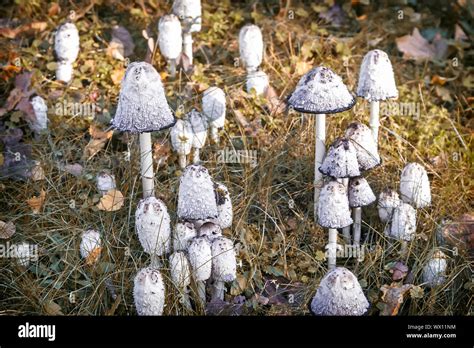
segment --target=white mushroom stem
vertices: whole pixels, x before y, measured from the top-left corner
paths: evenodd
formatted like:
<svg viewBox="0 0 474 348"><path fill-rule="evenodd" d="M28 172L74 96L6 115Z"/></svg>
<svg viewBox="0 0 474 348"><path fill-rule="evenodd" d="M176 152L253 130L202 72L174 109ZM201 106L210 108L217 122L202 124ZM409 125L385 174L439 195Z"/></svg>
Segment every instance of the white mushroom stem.
<svg viewBox="0 0 474 348"><path fill-rule="evenodd" d="M378 139L379 123L380 125L379 118L380 105L379 101L371 101L370 104L370 127L372 131L372 134L376 144L378 145Z"/></svg>
<svg viewBox="0 0 474 348"><path fill-rule="evenodd" d="M193 164L199 164L200 162L200 149L198 148L194 148L193 159Z"/></svg>
<svg viewBox="0 0 474 348"><path fill-rule="evenodd" d="M191 32L183 32L183 50L186 55L189 59L189 64L192 65L193 63L193 55L192 42L193 44L192 36Z"/></svg>
<svg viewBox="0 0 474 348"><path fill-rule="evenodd" d="M353 244L358 246L360 245L361 229L361 216L362 208L360 207L356 207L352 209L353 217L353 222L354 220L353 227Z"/></svg>
<svg viewBox="0 0 474 348"><path fill-rule="evenodd" d="M329 271L333 270L336 266L337 244L337 229L330 229L328 230L329 236L328 244L326 247L327 250L328 268Z"/></svg>
<svg viewBox="0 0 474 348"><path fill-rule="evenodd" d="M152 150L151 137L151 133L147 132L148 133L140 133L139 139L140 145L141 167L141 171L143 191L143 197L146 198L154 195L154 182L153 163Z"/></svg>
<svg viewBox="0 0 474 348"><path fill-rule="evenodd" d="M197 287L198 295L199 299L203 306L205 306L206 302L206 282L204 281L197 281Z"/></svg>
<svg viewBox="0 0 474 348"><path fill-rule="evenodd" d="M184 169L186 167L187 163L187 159L185 154L179 154L179 164L181 169Z"/></svg>
<svg viewBox="0 0 474 348"><path fill-rule="evenodd" d="M175 78L176 74L176 59L171 59L168 61L169 65L170 77L173 78Z"/></svg>
<svg viewBox="0 0 474 348"><path fill-rule="evenodd" d="M345 227L342 230L344 241L347 245L350 245L351 243L351 236L350 232L351 228L350 225ZM342 178L342 183L345 187L347 192L348 192L349 179L348 178L344 178L343 180Z"/></svg>
<svg viewBox="0 0 474 348"><path fill-rule="evenodd" d="M315 188L314 195L314 217L317 222L317 210L320 192L323 182L323 174L319 170L324 158L325 152L326 126L325 127L326 119L326 114L317 114L315 123L315 175L314 184Z"/></svg>
<svg viewBox="0 0 474 348"><path fill-rule="evenodd" d="M154 269L160 269L161 267L161 263L158 255L154 253L153 252L150 256L151 260L150 261L150 267Z"/></svg>
<svg viewBox="0 0 474 348"><path fill-rule="evenodd" d="M213 284L213 290L212 297L213 299L217 299L224 300L225 285L226 284L222 281L215 280Z"/></svg>
<svg viewBox="0 0 474 348"><path fill-rule="evenodd" d="M188 310L192 310L192 308L187 288L182 288L180 292L182 305Z"/></svg>
<svg viewBox="0 0 474 348"><path fill-rule="evenodd" d="M220 143L219 142L218 128L211 124L210 127L211 138L214 143L216 144Z"/></svg>

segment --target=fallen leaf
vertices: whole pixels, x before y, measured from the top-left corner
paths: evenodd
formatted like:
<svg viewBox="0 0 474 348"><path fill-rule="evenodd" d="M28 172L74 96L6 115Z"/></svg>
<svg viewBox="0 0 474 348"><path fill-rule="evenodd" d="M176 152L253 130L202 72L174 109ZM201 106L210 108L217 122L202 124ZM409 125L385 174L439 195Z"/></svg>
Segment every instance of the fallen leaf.
<svg viewBox="0 0 474 348"><path fill-rule="evenodd" d="M431 84L444 85L447 81L447 79L438 75L434 75L431 79Z"/></svg>
<svg viewBox="0 0 474 348"><path fill-rule="evenodd" d="M407 293L413 286L412 284L401 285L395 282L389 285L386 284L381 287L382 294L381 299L381 304L383 305L378 307L382 307L380 314L382 316L396 316L398 313L400 308L404 301L405 297Z"/></svg>
<svg viewBox="0 0 474 348"><path fill-rule="evenodd" d="M34 181L40 181L45 179L44 171L40 163L38 161L30 171L30 178Z"/></svg>
<svg viewBox="0 0 474 348"><path fill-rule="evenodd" d="M90 252L85 261L86 263L86 265L91 266L97 262L99 260L101 253L102 248L101 247L97 247L90 251Z"/></svg>
<svg viewBox="0 0 474 348"><path fill-rule="evenodd" d="M45 30L47 27L47 23L45 22L30 22L32 23L25 24L20 26L16 28L10 28L6 27L0 28L0 35L9 39L13 39L20 34L27 32L32 31L40 32Z"/></svg>
<svg viewBox="0 0 474 348"><path fill-rule="evenodd" d="M13 235L16 231L16 228L13 222L11 222L5 223L4 221L0 221L0 239L7 239L13 236Z"/></svg>
<svg viewBox="0 0 474 348"><path fill-rule="evenodd" d="M46 314L55 316L60 315L64 315L61 309L61 306L57 304L57 303L53 301L50 301L45 304L44 305L44 310L46 313Z"/></svg>
<svg viewBox="0 0 474 348"><path fill-rule="evenodd" d="M133 54L135 46L132 37L128 31L125 27L116 25L112 30L112 38L110 42L109 46L107 50L107 53L114 58L123 61L127 57Z"/></svg>
<svg viewBox="0 0 474 348"><path fill-rule="evenodd" d="M170 146L168 142L165 143L155 142L153 146L153 158L158 168L159 168L165 165L168 159L171 154L171 150Z"/></svg>
<svg viewBox="0 0 474 348"><path fill-rule="evenodd" d="M83 170L83 168L80 164L76 163L74 164L69 164L64 166L64 170L70 174L77 177L81 175Z"/></svg>
<svg viewBox="0 0 474 348"><path fill-rule="evenodd" d="M61 9L58 3L52 3L48 10L48 15L52 17L60 13Z"/></svg>
<svg viewBox="0 0 474 348"><path fill-rule="evenodd" d="M113 189L107 192L100 200L97 206L98 210L111 211L116 211L120 209L123 205L124 203L124 198L122 194L119 190Z"/></svg>
<svg viewBox="0 0 474 348"><path fill-rule="evenodd" d="M205 308L206 315L215 316L238 316L244 314L245 307L244 302L240 303L231 303L217 298L213 298L210 302L206 304L206 310Z"/></svg>
<svg viewBox="0 0 474 348"><path fill-rule="evenodd" d="M83 159L89 160L94 156L102 149L103 149L107 141L107 140L111 138L113 134L113 130L107 131L103 131L92 124L89 129L89 132L92 138L86 146L83 153Z"/></svg>
<svg viewBox="0 0 474 348"><path fill-rule="evenodd" d="M279 98L276 92L272 86L268 86L266 90L264 95L268 102L268 106L270 110L271 113L278 114L284 112L286 108L286 104Z"/></svg>
<svg viewBox="0 0 474 348"><path fill-rule="evenodd" d="M412 34L407 35L397 38L396 39L396 43L399 50L404 54L403 57L405 59L413 59L417 60L432 59L434 58L436 53L434 45L430 44L420 33L418 29L415 27Z"/></svg>
<svg viewBox="0 0 474 348"><path fill-rule="evenodd" d="M403 262L399 261L396 261L390 268L390 272L392 275L392 280L394 281L398 281L402 280L407 276L409 269Z"/></svg>
<svg viewBox="0 0 474 348"><path fill-rule="evenodd" d="M33 214L37 214L40 212L43 205L45 201L46 196L46 192L43 190L42 190L39 196L35 196L27 200L27 204L29 205L33 212Z"/></svg>

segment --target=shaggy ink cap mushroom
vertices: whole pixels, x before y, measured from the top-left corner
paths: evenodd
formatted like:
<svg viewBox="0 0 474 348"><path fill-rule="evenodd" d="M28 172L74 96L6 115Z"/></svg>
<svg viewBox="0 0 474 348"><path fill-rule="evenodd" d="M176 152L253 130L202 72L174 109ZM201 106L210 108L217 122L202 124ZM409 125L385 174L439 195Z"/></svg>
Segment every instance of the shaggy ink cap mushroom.
<svg viewBox="0 0 474 348"><path fill-rule="evenodd" d="M398 193L394 190L387 188L389 189L385 189L380 193L377 205L378 209L379 217L382 222L389 222L393 214L393 210L399 206L402 202L399 197Z"/></svg>
<svg viewBox="0 0 474 348"><path fill-rule="evenodd" d="M175 227L173 235L173 247L174 251L188 250L187 249L192 239L196 237L197 233L194 227L194 224L190 222L178 222Z"/></svg>
<svg viewBox="0 0 474 348"><path fill-rule="evenodd" d="M198 236L201 237L205 237L211 242L215 239L221 237L222 235L222 230L220 226L212 222L207 222L203 224L202 224L200 228L199 229Z"/></svg>
<svg viewBox="0 0 474 348"><path fill-rule="evenodd" d="M207 137L207 131L208 127L206 118L199 112L194 109L185 115L189 123L193 134L192 141L192 148L202 149L205 144Z"/></svg>
<svg viewBox="0 0 474 348"><path fill-rule="evenodd" d="M225 282L230 282L236 279L236 256L233 243L230 239L223 237L219 237L213 240L211 249L212 253L212 278L215 280Z"/></svg>
<svg viewBox="0 0 474 348"><path fill-rule="evenodd" d="M400 180L400 191L402 200L407 203L414 205L417 208L423 208L429 206L431 203L431 195L430 184L427 173L424 167L417 163L409 163L403 169Z"/></svg>
<svg viewBox="0 0 474 348"><path fill-rule="evenodd" d="M77 27L73 23L65 23L59 27L55 35L55 42L54 46L56 55L59 61L66 62L72 64L77 58L79 51L80 46L79 39L79 33Z"/></svg>
<svg viewBox="0 0 474 348"><path fill-rule="evenodd" d="M188 155L191 151L193 144L193 137L194 137L191 125L188 120L178 119L175 124L171 129L170 134L171 141L173 149L180 155Z"/></svg>
<svg viewBox="0 0 474 348"><path fill-rule="evenodd" d="M252 90L255 90L256 95L264 95L266 92L269 86L269 80L268 76L265 72L261 71L256 71L247 75L246 86L246 90L248 94L252 93Z"/></svg>
<svg viewBox="0 0 474 348"><path fill-rule="evenodd" d="M177 59L181 53L182 49L182 34L181 23L178 17L173 14L169 14L164 16L159 20L158 27L159 34L158 37L158 42L160 49L161 54L167 59Z"/></svg>
<svg viewBox="0 0 474 348"><path fill-rule="evenodd" d="M233 215L233 210L232 203L228 189L224 184L217 182L215 184L215 189L217 201L218 216L214 221L223 229L232 227Z"/></svg>
<svg viewBox="0 0 474 348"><path fill-rule="evenodd" d="M134 62L129 64L121 83L121 87L117 109L112 125L117 129L121 131L128 131L134 133L139 133L157 131L171 127L175 124L176 120L169 106L165 96L165 92L159 74L151 64L144 62Z"/></svg>
<svg viewBox="0 0 474 348"><path fill-rule="evenodd" d="M212 267L212 257L211 244L206 237L197 237L192 240L188 248L189 259L195 281L205 281L211 277Z"/></svg>
<svg viewBox="0 0 474 348"><path fill-rule="evenodd" d="M429 287L433 287L441 285L446 281L447 260L447 256L440 250L436 250L433 255L423 269L423 276L422 274L423 282Z"/></svg>
<svg viewBox="0 0 474 348"><path fill-rule="evenodd" d="M384 51L376 49L368 52L364 57L361 65L357 90L357 96L362 97L370 101L382 101L391 98L398 98L398 91L395 82L392 66L388 56Z"/></svg>
<svg viewBox="0 0 474 348"><path fill-rule="evenodd" d="M263 40L262 33L259 27L253 24L247 24L240 29L239 36L239 48L241 60L242 60L245 67L249 70L255 70L261 65L263 57Z"/></svg>
<svg viewBox="0 0 474 348"><path fill-rule="evenodd" d="M345 137L351 140L356 150L357 158L359 165L360 170L365 171L373 168L377 166L381 163L381 160L378 152L377 145L373 137L372 132L369 127L361 123L357 122L352 122L348 127L345 133Z"/></svg>
<svg viewBox="0 0 474 348"><path fill-rule="evenodd" d="M133 291L134 301L138 315L145 316L149 316L162 315L164 307L165 297L165 286L161 274L158 269L156 269L149 267L147 267L140 270L135 277Z"/></svg>
<svg viewBox="0 0 474 348"><path fill-rule="evenodd" d="M311 302L311 310L314 315L329 316L361 316L368 310L369 304L355 275L347 269L343 267L338 267L327 273L322 279L316 293Z"/></svg>
<svg viewBox="0 0 474 348"><path fill-rule="evenodd" d="M175 0L173 3L172 11L182 21L185 26L185 30L189 32L197 32L201 31L201 26L202 22L201 13L202 12L200 0Z"/></svg>
<svg viewBox="0 0 474 348"><path fill-rule="evenodd" d="M294 91L288 99L288 105L298 112L317 114L327 114L343 112L353 107L356 101L354 97L347 88L340 77L327 67L316 67L304 75L298 83Z"/></svg>
<svg viewBox="0 0 474 348"><path fill-rule="evenodd" d="M225 120L226 106L226 97L224 92L221 88L217 87L210 87L204 91L202 98L202 107L203 113L206 117L209 122L213 122L223 118Z"/></svg>
<svg viewBox="0 0 474 348"><path fill-rule="evenodd" d="M341 183L334 180L329 182L322 188L319 199L318 206L318 218L319 224L323 227L334 229L345 227L353 223L349 207L349 203L345 186Z"/></svg>
<svg viewBox="0 0 474 348"><path fill-rule="evenodd" d="M35 121L29 121L29 125L32 130L37 133L47 129L48 125L48 118L47 116L48 108L44 99L40 96L36 96L31 99L31 103L34 113L35 117Z"/></svg>
<svg viewBox="0 0 474 348"><path fill-rule="evenodd" d="M319 169L319 171L325 175L337 178L351 178L360 176L359 164L357 160L357 153L355 148L351 141L346 138L337 138L331 145Z"/></svg>
<svg viewBox="0 0 474 348"><path fill-rule="evenodd" d="M169 262L171 277L172 282L174 283L176 287L181 289L186 287L190 285L191 281L191 274L190 265L185 253L181 251L177 251L170 255Z"/></svg>
<svg viewBox="0 0 474 348"><path fill-rule="evenodd" d="M394 209L393 214L390 225L390 229L385 230L388 232L390 237L403 241L410 241L414 238L416 231L416 212L414 208L410 205L406 203L401 203L398 207Z"/></svg>
<svg viewBox="0 0 474 348"><path fill-rule="evenodd" d="M367 206L374 202L376 198L370 186L365 178L361 177L350 179L349 184L348 193L349 205L351 208Z"/></svg>
<svg viewBox="0 0 474 348"><path fill-rule="evenodd" d="M92 252L96 249L101 247L101 239L100 234L98 231L94 230L88 230L84 232L83 231L81 238L80 248L80 252L81 256L85 259L87 259Z"/></svg>

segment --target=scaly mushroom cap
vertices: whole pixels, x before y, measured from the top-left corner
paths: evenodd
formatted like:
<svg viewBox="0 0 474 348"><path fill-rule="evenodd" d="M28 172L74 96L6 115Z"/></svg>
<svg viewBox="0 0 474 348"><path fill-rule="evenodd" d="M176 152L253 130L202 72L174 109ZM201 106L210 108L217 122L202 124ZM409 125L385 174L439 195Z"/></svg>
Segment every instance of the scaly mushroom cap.
<svg viewBox="0 0 474 348"><path fill-rule="evenodd" d="M140 270L135 277L134 282L134 288L133 290L134 300L138 315L145 316L151 316L162 315L164 307L165 297L165 289L162 277L158 269L154 269L149 267Z"/></svg>
<svg viewBox="0 0 474 348"><path fill-rule="evenodd" d="M261 65L263 57L263 40L261 31L259 27L255 25L251 24L247 24L240 29L239 36L239 46L240 56L244 66L251 70L255 70Z"/></svg>
<svg viewBox="0 0 474 348"><path fill-rule="evenodd" d="M196 281L204 281L210 278L212 270L212 258L211 245L206 237L197 237L192 240L188 248L188 252L190 264L193 272L193 275Z"/></svg>
<svg viewBox="0 0 474 348"><path fill-rule="evenodd" d="M178 205L177 212L179 219L191 221L196 220L206 220L216 218L218 215L216 200L214 189L214 185L208 171L205 167L198 165L188 165L185 169L180 179L178 198Z"/></svg>
<svg viewBox="0 0 474 348"><path fill-rule="evenodd" d="M36 96L31 99L31 103L35 116L35 120L29 122L29 126L34 132L38 133L48 128L48 115L47 117L48 108L46 104L44 99L40 96Z"/></svg>
<svg viewBox="0 0 474 348"><path fill-rule="evenodd" d="M80 253L83 258L88 258L89 254L95 250L96 248L100 248L101 246L101 240L100 233L94 230L88 230L82 233L82 237L80 245Z"/></svg>
<svg viewBox="0 0 474 348"><path fill-rule="evenodd" d="M230 239L224 237L220 237L215 239L212 243L212 258L213 256L212 265L212 276L213 280L221 281L226 282L230 282L236 279L236 256L233 243Z"/></svg>
<svg viewBox="0 0 474 348"><path fill-rule="evenodd" d="M441 285L446 281L447 260L447 256L441 251L437 250L433 256L423 268L423 282L429 287L433 287Z"/></svg>
<svg viewBox="0 0 474 348"><path fill-rule="evenodd" d="M356 150L358 163L359 163L359 169L365 171L371 169L377 166L381 163L380 156L379 156L376 142L375 142L370 128L363 124L358 122L355 122L350 124L345 133L345 137L351 140Z"/></svg>
<svg viewBox="0 0 474 348"><path fill-rule="evenodd" d="M361 316L368 310L369 304L355 275L347 269L343 267L338 267L326 274L323 278L311 303L311 310L315 315L330 316Z"/></svg>
<svg viewBox="0 0 474 348"><path fill-rule="evenodd" d="M402 200L407 203L414 205L417 208L423 208L429 206L431 202L431 197L430 184L427 173L424 167L417 163L409 163L403 169L400 180L400 191Z"/></svg>
<svg viewBox="0 0 474 348"><path fill-rule="evenodd" d="M343 228L353 223L351 216L346 189L344 185L336 181L330 181L321 189L318 205L318 217L319 223L322 227L331 228Z"/></svg>
<svg viewBox="0 0 474 348"><path fill-rule="evenodd" d="M359 165L357 158L357 152L352 142L345 138L338 138L331 144L322 164L319 168L319 171L325 175L337 178L350 178L360 176Z"/></svg>
<svg viewBox="0 0 474 348"><path fill-rule="evenodd" d="M226 186L222 183L216 182L215 184L216 186L215 188L217 200L218 218L213 221L223 229L232 227L233 216L233 212L232 203L229 192Z"/></svg>
<svg viewBox="0 0 474 348"><path fill-rule="evenodd" d="M394 209L393 214L390 225L389 236L398 240L410 241L414 238L416 231L416 212L414 208L410 205L406 203L401 203L398 207Z"/></svg>
<svg viewBox="0 0 474 348"><path fill-rule="evenodd" d="M366 206L374 202L376 198L371 188L366 179L362 177L358 177L350 180L349 183L348 198L349 196L349 207L361 207Z"/></svg>
<svg viewBox="0 0 474 348"><path fill-rule="evenodd" d="M110 190L112 190L116 188L116 184L114 175L105 172L101 172L97 175L96 179L97 183L97 187L99 191L101 194L105 194Z"/></svg>
<svg viewBox="0 0 474 348"><path fill-rule="evenodd" d="M180 155L188 155L191 151L193 143L193 134L191 125L188 120L178 119L175 124L171 129L170 134L171 141L173 149Z"/></svg>
<svg viewBox="0 0 474 348"><path fill-rule="evenodd" d="M378 202L377 207L378 205L378 211L381 222L389 222L393 215L393 210L399 206L402 203L397 192L391 189L386 189L380 193Z"/></svg>
<svg viewBox="0 0 474 348"><path fill-rule="evenodd" d="M361 65L357 90L357 96L362 97L370 101L379 101L398 97L398 91L395 82L394 75L391 63L387 54L383 51L376 49L368 52L365 56Z"/></svg>
<svg viewBox="0 0 474 348"><path fill-rule="evenodd" d="M167 59L177 59L182 51L182 34L181 23L178 17L173 14L169 14L162 17L158 24L158 29L159 33L158 38L158 42L160 49L161 54Z"/></svg>
<svg viewBox="0 0 474 348"><path fill-rule="evenodd" d="M226 99L225 94L223 90L217 87L210 87L204 91L202 98L202 108L204 116L207 118L208 122L213 122L221 119L225 120L226 108Z"/></svg>
<svg viewBox="0 0 474 348"><path fill-rule="evenodd" d="M183 21L183 31L194 32L199 32L201 29L202 20L201 15L202 10L201 7L201 0L174 0L172 10L175 15L179 17L179 19Z"/></svg>
<svg viewBox="0 0 474 348"><path fill-rule="evenodd" d="M180 252L175 252L170 256L169 261L171 277L172 281L178 289L183 289L190 285L191 280L191 276L190 265L188 260L184 252L178 251Z"/></svg>
<svg viewBox="0 0 474 348"><path fill-rule="evenodd" d="M256 71L247 75L246 86L246 90L248 94L252 93L252 90L255 90L256 95L264 95L266 92L269 85L269 79L266 73L262 71Z"/></svg>
<svg viewBox="0 0 474 348"><path fill-rule="evenodd" d="M135 215L135 224L137 233L141 244L145 252L149 254L154 254L160 256L169 252L171 244L171 238L170 217L168 213L166 205L160 200L152 196L139 201Z"/></svg>
<svg viewBox="0 0 474 348"><path fill-rule="evenodd" d="M79 41L79 35L77 27L72 23L65 23L59 27L55 35L55 42L54 46L57 57L59 61L63 61L72 64L77 58L79 51L80 44Z"/></svg>
<svg viewBox="0 0 474 348"><path fill-rule="evenodd" d="M200 228L199 227L198 236L201 237L205 237L211 242L215 239L221 237L222 235L222 230L220 226L212 222L207 222L203 224L202 224Z"/></svg>
<svg viewBox="0 0 474 348"><path fill-rule="evenodd" d="M37 245L28 243L29 242L23 242L19 244L14 244L12 247L12 252L20 265L24 267L28 267L30 265L31 261L36 261L38 256L34 251L38 249Z"/></svg>
<svg viewBox="0 0 474 348"><path fill-rule="evenodd" d="M72 63L70 63L66 61L61 61L57 63L56 74L56 79L59 81L67 82L71 81L73 74L73 70Z"/></svg>
<svg viewBox="0 0 474 348"><path fill-rule="evenodd" d="M202 114L197 111L193 109L193 110L186 115L187 118L191 126L192 131L193 135L193 140L192 147L200 149L204 147L207 137L207 131L208 127L206 118Z"/></svg>
<svg viewBox="0 0 474 348"><path fill-rule="evenodd" d="M179 251L187 249L192 239L196 237L197 235L196 231L192 222L180 222L176 224L175 229L173 235L173 247L175 251Z"/></svg>
<svg viewBox="0 0 474 348"><path fill-rule="evenodd" d="M134 133L139 133L157 131L171 127L175 124L176 121L166 99L164 89L159 74L151 64L144 62L134 62L128 65L124 78L122 79L118 105L112 124L115 128L121 131L128 131Z"/></svg>
<svg viewBox="0 0 474 348"><path fill-rule="evenodd" d="M303 76L298 83L294 91L289 98L288 103L294 110L304 113L323 114L340 113L353 107L356 101L354 97L347 88L340 77L327 67L316 67Z"/></svg>

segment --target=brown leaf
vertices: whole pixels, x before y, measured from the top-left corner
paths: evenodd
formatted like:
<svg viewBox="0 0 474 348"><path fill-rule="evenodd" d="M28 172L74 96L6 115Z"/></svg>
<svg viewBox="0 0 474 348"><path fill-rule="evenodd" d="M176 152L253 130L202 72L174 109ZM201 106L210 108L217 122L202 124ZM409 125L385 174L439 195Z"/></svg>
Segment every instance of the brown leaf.
<svg viewBox="0 0 474 348"><path fill-rule="evenodd" d="M268 87L265 92L265 97L269 103L268 107L269 107L271 113L275 113L276 114L284 112L286 108L286 104L279 98L276 92L272 86L268 86Z"/></svg>
<svg viewBox="0 0 474 348"><path fill-rule="evenodd" d="M97 206L98 210L111 211L116 211L120 209L123 205L124 203L124 198L122 194L119 190L113 189L114 190L109 190L100 200Z"/></svg>
<svg viewBox="0 0 474 348"><path fill-rule="evenodd" d="M37 214L40 212L45 201L46 196L46 192L43 190L42 190L39 196L35 196L31 198L26 201L28 205L29 205L33 212L33 214Z"/></svg>
<svg viewBox="0 0 474 348"><path fill-rule="evenodd" d="M58 315L64 315L61 309L61 306L57 304L57 303L53 301L50 301L44 304L44 311L49 315L57 316Z"/></svg>
<svg viewBox="0 0 474 348"><path fill-rule="evenodd" d="M399 50L404 54L403 57L405 59L412 59L419 60L432 59L435 57L436 53L434 45L431 44L422 36L417 28L414 28L412 34L407 35L397 38L396 39L396 43Z"/></svg>
<svg viewBox="0 0 474 348"><path fill-rule="evenodd" d="M132 37L128 31L125 27L116 25L112 30L112 38L108 48L107 53L114 58L120 60L124 60L128 56L132 55L135 47Z"/></svg>
<svg viewBox="0 0 474 348"><path fill-rule="evenodd" d="M86 263L86 265L91 266L97 262L99 260L101 253L102 248L100 247L96 247L89 253L85 261Z"/></svg>
<svg viewBox="0 0 474 348"><path fill-rule="evenodd" d="M382 294L381 299L382 303L385 305L380 313L381 316L395 316L397 315L407 293L413 286L412 284L401 285L395 282L389 285L386 284L381 287Z"/></svg>
<svg viewBox="0 0 474 348"><path fill-rule="evenodd" d="M34 31L38 32L44 31L47 27L47 23L45 22L30 22L32 23L25 24L20 26L16 28L8 28L6 27L0 28L0 35L9 39L13 39L20 34L25 32Z"/></svg>
<svg viewBox="0 0 474 348"><path fill-rule="evenodd" d="M60 13L61 9L58 3L52 3L48 10L48 15L52 17L53 16L58 15L56 14Z"/></svg>
<svg viewBox="0 0 474 348"><path fill-rule="evenodd" d="M81 175L83 170L83 168L80 164L76 163L74 164L69 164L64 166L64 170L70 174L71 174L77 177Z"/></svg>
<svg viewBox="0 0 474 348"><path fill-rule="evenodd" d="M13 235L16 231L16 228L13 222L10 222L6 223L2 221L0 221L0 239L7 239L13 236Z"/></svg>
<svg viewBox="0 0 474 348"><path fill-rule="evenodd" d="M125 69L123 67L119 67L115 69L114 69L110 74L112 81L114 84L115 85L119 85L121 82L123 78L125 73Z"/></svg>
<svg viewBox="0 0 474 348"><path fill-rule="evenodd" d="M107 131L102 131L97 126L91 125L89 129L89 132L92 138L86 146L83 153L83 159L89 160L94 156L102 149L103 149L107 141L107 140L111 138L113 134L113 130Z"/></svg>

